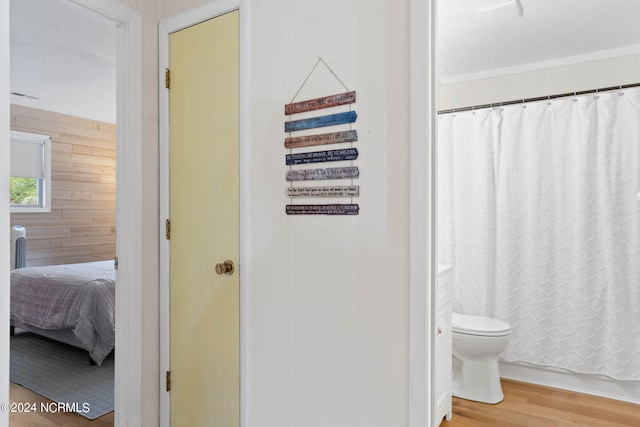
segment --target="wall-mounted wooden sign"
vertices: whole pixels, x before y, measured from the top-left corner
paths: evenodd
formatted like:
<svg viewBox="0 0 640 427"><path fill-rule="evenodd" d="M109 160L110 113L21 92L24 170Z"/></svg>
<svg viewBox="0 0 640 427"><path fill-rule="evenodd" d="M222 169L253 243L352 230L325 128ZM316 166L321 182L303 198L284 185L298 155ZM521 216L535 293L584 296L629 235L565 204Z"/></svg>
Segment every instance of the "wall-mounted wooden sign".
<svg viewBox="0 0 640 427"><path fill-rule="evenodd" d="M355 185L351 185L349 186L337 186L315 187L297 187L287 188L287 196L290 197L359 197L359 186Z"/></svg>
<svg viewBox="0 0 640 427"><path fill-rule="evenodd" d="M356 97L356 92L354 91L318 98L307 100L285 105L285 115L287 115L326 108L347 104L355 103Z"/></svg>
<svg viewBox="0 0 640 427"><path fill-rule="evenodd" d="M289 215L358 215L359 211L359 207L358 204L328 204L324 205L286 205L286 214Z"/></svg>
<svg viewBox="0 0 640 427"><path fill-rule="evenodd" d="M348 143L357 141L357 130L350 130L348 131L336 132L321 134L286 138L283 145L287 148L307 147L310 146L324 145L340 143Z"/></svg>
<svg viewBox="0 0 640 427"><path fill-rule="evenodd" d="M286 176L286 181L323 180L353 178L358 178L359 174L359 170L357 166L348 166L350 167L327 168L315 169L293 170L287 171Z"/></svg>
<svg viewBox="0 0 640 427"><path fill-rule="evenodd" d="M285 132L289 132L315 128L337 125L341 124L352 123L356 121L357 115L355 111L351 111L347 112L339 113L334 114L293 121L285 122Z"/></svg>
<svg viewBox="0 0 640 427"><path fill-rule="evenodd" d="M355 160L358 156L358 151L354 148L350 148L348 149L332 150L302 153L290 154L285 156L286 165L293 165L326 162L334 161Z"/></svg>

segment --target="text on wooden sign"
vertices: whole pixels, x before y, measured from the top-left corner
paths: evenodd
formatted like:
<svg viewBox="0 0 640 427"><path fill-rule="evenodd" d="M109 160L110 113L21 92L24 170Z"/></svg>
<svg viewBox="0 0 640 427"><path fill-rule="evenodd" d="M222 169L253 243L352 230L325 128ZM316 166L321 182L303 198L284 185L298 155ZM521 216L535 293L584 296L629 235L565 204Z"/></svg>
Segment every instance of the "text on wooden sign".
<svg viewBox="0 0 640 427"><path fill-rule="evenodd" d="M286 165L293 165L314 163L349 160L355 160L358 156L358 151L354 148L350 148L348 149L332 150L312 152L291 154L285 156Z"/></svg>
<svg viewBox="0 0 640 427"><path fill-rule="evenodd" d="M357 130L350 130L348 131L336 132L321 134L286 138L283 145L287 148L307 147L311 146L332 144L353 142L357 141Z"/></svg>
<svg viewBox="0 0 640 427"><path fill-rule="evenodd" d="M290 197L359 197L359 186L355 185L351 185L349 186L336 186L314 187L297 187L287 188L287 196Z"/></svg>
<svg viewBox="0 0 640 427"><path fill-rule="evenodd" d="M350 167L327 168L315 169L293 170L287 171L286 176L286 181L323 180L353 178L358 178L359 174L359 170L357 166L348 166Z"/></svg>
<svg viewBox="0 0 640 427"><path fill-rule="evenodd" d="M289 132L315 128L356 122L357 115L355 111L350 111L346 112L298 120L294 121L285 122L285 132Z"/></svg>
<svg viewBox="0 0 640 427"><path fill-rule="evenodd" d="M359 211L359 207L358 204L328 204L324 205L286 205L286 214L289 215L358 215Z"/></svg>
<svg viewBox="0 0 640 427"><path fill-rule="evenodd" d="M285 115L287 115L326 108L353 103L356 101L356 92L354 91L322 97L298 102L285 105Z"/></svg>

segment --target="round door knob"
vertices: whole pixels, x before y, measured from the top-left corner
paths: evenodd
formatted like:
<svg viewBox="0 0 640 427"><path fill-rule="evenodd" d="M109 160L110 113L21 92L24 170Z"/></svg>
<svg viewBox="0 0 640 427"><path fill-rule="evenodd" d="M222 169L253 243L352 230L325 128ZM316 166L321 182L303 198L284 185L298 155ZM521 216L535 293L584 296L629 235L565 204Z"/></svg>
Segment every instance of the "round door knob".
<svg viewBox="0 0 640 427"><path fill-rule="evenodd" d="M233 261L229 260L226 260L222 263L220 263L216 264L215 269L216 273L219 275L225 274L226 275L232 275L234 271L234 265Z"/></svg>

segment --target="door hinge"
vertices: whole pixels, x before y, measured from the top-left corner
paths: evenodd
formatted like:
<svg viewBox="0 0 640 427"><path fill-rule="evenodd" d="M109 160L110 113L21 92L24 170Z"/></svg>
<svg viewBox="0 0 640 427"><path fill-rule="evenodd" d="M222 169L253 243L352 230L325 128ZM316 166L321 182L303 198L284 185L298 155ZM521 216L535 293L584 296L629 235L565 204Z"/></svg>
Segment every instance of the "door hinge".
<svg viewBox="0 0 640 427"><path fill-rule="evenodd" d="M118 270L119 262L119 260L117 256L114 259L114 269L117 270Z"/></svg>
<svg viewBox="0 0 640 427"><path fill-rule="evenodd" d="M171 387L171 373L170 371L166 371L166 391L170 391Z"/></svg>
<svg viewBox="0 0 640 427"><path fill-rule="evenodd" d="M167 219L165 225L165 236L166 240L170 240L171 228L171 224L169 219Z"/></svg>
<svg viewBox="0 0 640 427"><path fill-rule="evenodd" d="M168 89L170 89L170 70L168 69L166 69L165 74L165 87Z"/></svg>

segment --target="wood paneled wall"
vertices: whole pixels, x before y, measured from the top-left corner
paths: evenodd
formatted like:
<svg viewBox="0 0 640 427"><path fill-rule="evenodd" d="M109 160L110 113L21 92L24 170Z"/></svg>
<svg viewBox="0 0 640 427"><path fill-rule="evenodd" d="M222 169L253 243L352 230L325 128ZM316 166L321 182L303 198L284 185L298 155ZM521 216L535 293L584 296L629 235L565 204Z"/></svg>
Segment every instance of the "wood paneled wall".
<svg viewBox="0 0 640 427"><path fill-rule="evenodd" d="M11 105L11 130L50 135L52 141L51 150L51 213L11 213L11 225L21 225L27 228L27 266L62 264L112 259L115 255L116 159L116 125L15 105Z"/></svg>

